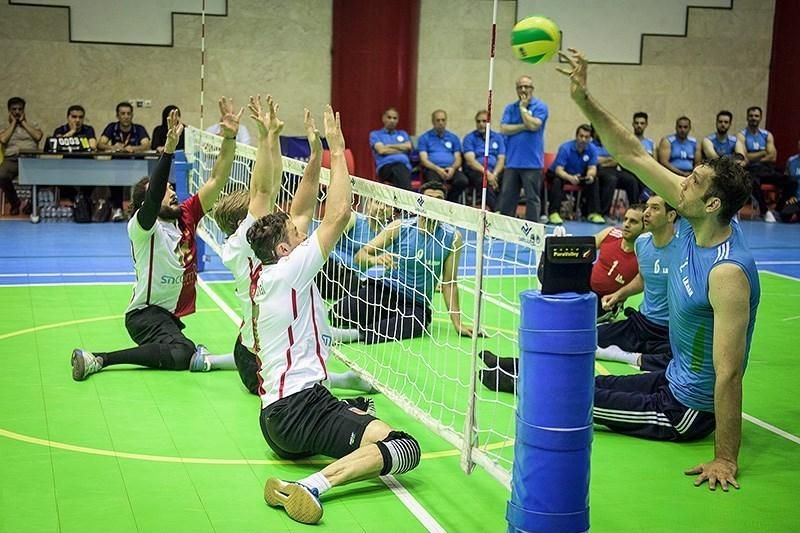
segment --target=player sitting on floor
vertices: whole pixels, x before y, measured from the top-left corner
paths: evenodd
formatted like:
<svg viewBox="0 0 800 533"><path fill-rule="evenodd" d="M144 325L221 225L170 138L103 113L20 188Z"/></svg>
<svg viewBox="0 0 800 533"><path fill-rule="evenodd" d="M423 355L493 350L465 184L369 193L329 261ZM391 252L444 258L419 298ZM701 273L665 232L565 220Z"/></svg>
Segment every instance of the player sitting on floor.
<svg viewBox="0 0 800 533"><path fill-rule="evenodd" d="M120 364L134 364L156 369L185 370L190 367L190 360L204 357L207 351L202 345L196 345L182 333L184 325L179 318L195 312L197 271L196 228L204 214L213 207L220 192L228 182L235 151L235 138L242 110L235 115L232 102L223 97L219 103L222 119L220 124L223 134L222 148L209 181L202 186L196 194L179 204L175 192L167 186L174 151L183 128L176 110L171 111L165 148L151 177L140 180L134 187L132 195L133 215L128 224L128 234L131 240L136 277L133 295L125 316L125 326L137 347L111 352L91 352L75 348L71 358L73 379L80 381L108 366Z"/></svg>
<svg viewBox="0 0 800 533"><path fill-rule="evenodd" d="M338 115L328 105L324 115L325 131L331 153L332 170L327 209L318 229L306 239L305 234L317 199L317 188L301 183L292 206L292 214L274 213L255 221L246 236L262 267L255 291L256 342L259 347L262 410L260 419L263 436L274 452L283 459L295 459L321 454L338 459L320 471L297 482L286 482L276 478L267 479L264 493L265 501L272 506L283 506L290 517L302 523L316 524L324 514L318 497L332 487L381 475L405 473L418 465L421 454L417 441L410 435L397 431L365 411L334 397L327 389L328 372L326 365L331 335L325 319L325 307L314 280L344 231L350 218L352 189L344 156L345 144Z"/></svg>

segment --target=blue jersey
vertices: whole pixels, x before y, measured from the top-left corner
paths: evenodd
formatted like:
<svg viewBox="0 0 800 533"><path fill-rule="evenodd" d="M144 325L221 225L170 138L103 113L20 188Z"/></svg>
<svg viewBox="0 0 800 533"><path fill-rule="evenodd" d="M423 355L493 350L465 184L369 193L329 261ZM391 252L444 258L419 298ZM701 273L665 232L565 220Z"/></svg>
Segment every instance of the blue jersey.
<svg viewBox="0 0 800 533"><path fill-rule="evenodd" d="M552 167L554 169L558 166L562 166L568 174L575 175L585 176L589 166L597 166L597 149L595 145L591 143L587 144L583 152L578 152L577 147L577 142L573 140L564 143L560 146Z"/></svg>
<svg viewBox="0 0 800 533"><path fill-rule="evenodd" d="M370 146L373 151L377 170L386 165L394 163L403 163L410 171L411 167L408 153L401 153L382 155L375 150L375 144L380 143L385 145L398 144L402 144L410 141L409 135L404 130L397 130L390 132L385 129L370 131L369 140Z"/></svg>
<svg viewBox="0 0 800 533"><path fill-rule="evenodd" d="M678 239L674 237L668 244L662 247L655 246L652 234L648 232L641 235L635 240L635 251L639 266L639 272L642 276L644 281L644 298L639 308L643 316L653 323L667 327L669 320L669 312L667 292L668 277L671 263L678 247Z"/></svg>
<svg viewBox="0 0 800 533"><path fill-rule="evenodd" d="M717 265L723 263L734 263L742 269L750 285L750 314L744 351L743 372L747 365L749 352L760 296L760 284L753 256L746 244L738 222L731 221L732 233L726 241L714 247L700 247L696 244L694 230L684 218L678 221L678 248L669 267L670 271L668 285L670 342L674 358L669 364L666 373L671 392L685 406L699 410L714 412L714 400L715 372L713 364L713 354L714 314L708 296L710 271Z"/></svg>
<svg viewBox="0 0 800 533"><path fill-rule="evenodd" d="M748 153L766 150L769 132L764 129L760 129L755 133L750 132L749 128L745 128L741 132L745 139L745 148Z"/></svg>
<svg viewBox="0 0 800 533"><path fill-rule="evenodd" d="M667 138L670 144L670 155L669 162L676 168L680 170L689 172L693 170L695 164L694 159L697 142L695 138L690 136L682 141L674 134Z"/></svg>
<svg viewBox="0 0 800 533"><path fill-rule="evenodd" d="M421 135L418 140L418 151L427 153L429 160L440 167L450 167L454 162L456 153L461 151L460 139L452 132L445 130L441 136L437 134L434 129L430 129Z"/></svg>
<svg viewBox="0 0 800 533"><path fill-rule="evenodd" d="M364 270L353 261L356 254L361 248L372 240L378 234L369 224L369 218L365 215L361 213L355 213L355 222L353 226L340 237L330 255L330 258L354 270ZM312 219L308 232L310 236L319 226L321 222L316 219Z"/></svg>
<svg viewBox="0 0 800 533"><path fill-rule="evenodd" d="M477 161L482 164L485 147L485 135L481 134L478 130L475 130L464 137L462 145L464 153L470 152L474 152ZM506 151L505 144L503 136L494 131L490 131L488 158L488 167L489 171L493 171L497 163L497 158L501 155L505 155Z"/></svg>
<svg viewBox="0 0 800 533"><path fill-rule="evenodd" d="M544 132L549 114L548 105L534 97L529 103L527 110L534 117L543 121L541 126L536 132L525 129L515 134L505 136L505 141L507 153L506 166L510 168L533 169L542 169L544 165ZM515 101L505 107L501 123L512 125L523 123L519 101Z"/></svg>
<svg viewBox="0 0 800 533"><path fill-rule="evenodd" d="M649 138L644 137L639 139L642 146L647 152L649 154L652 156L654 155L655 145L654 141Z"/></svg>
<svg viewBox="0 0 800 533"><path fill-rule="evenodd" d="M796 194L797 199L800 200L800 154L796 154L787 159L786 170L787 174L791 177L799 182Z"/></svg>
<svg viewBox="0 0 800 533"><path fill-rule="evenodd" d="M711 142L717 155L721 157L732 155L735 151L736 141L736 137L732 135L727 135L725 141L720 141L716 133L713 133L707 136L707 137Z"/></svg>
<svg viewBox="0 0 800 533"><path fill-rule="evenodd" d="M432 296L438 280L441 279L444 263L452 252L456 229L450 225L438 223L431 234L418 226L418 217L401 220L398 237L394 240L390 251L395 257L395 267L385 272L384 282L409 299L413 299L420 303L431 305Z"/></svg>

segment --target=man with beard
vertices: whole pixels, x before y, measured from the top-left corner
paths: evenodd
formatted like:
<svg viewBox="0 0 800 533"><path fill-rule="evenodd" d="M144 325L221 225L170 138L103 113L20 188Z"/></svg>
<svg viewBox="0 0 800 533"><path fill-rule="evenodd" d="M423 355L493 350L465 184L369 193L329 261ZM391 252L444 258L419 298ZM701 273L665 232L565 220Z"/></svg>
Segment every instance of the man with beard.
<svg viewBox="0 0 800 533"><path fill-rule="evenodd" d="M689 176L694 166L700 163L701 157L700 145L695 138L689 135L691 128L691 120L685 116L681 116L676 121L674 134L662 138L659 144L657 154L659 163L670 171L683 177Z"/></svg>
<svg viewBox="0 0 800 533"><path fill-rule="evenodd" d="M174 152L183 128L176 110L172 111L168 120L168 132L164 151L151 177L145 177L134 186L132 197L134 213L128 224L136 273L134 291L125 316L126 328L137 347L111 352L94 353L75 348L71 359L73 380L80 381L108 366L120 364L133 364L157 369L184 370L189 369L191 357L203 357L204 347L196 345L182 333L184 325L179 318L195 312L197 270L196 229L201 219L213 206L228 181L235 153L235 140L242 109L237 115L233 111L232 102L223 97L219 104L222 116L221 127L224 139L210 178L196 194L179 204L175 191L168 187L167 181Z"/></svg>
<svg viewBox="0 0 800 533"><path fill-rule="evenodd" d="M737 136L728 134L732 121L732 112L721 109L716 116L716 133L710 134L702 140L702 153L707 160L711 160L726 156L735 157L736 153L742 156L742 161L745 161L745 153L743 144L737 140Z"/></svg>

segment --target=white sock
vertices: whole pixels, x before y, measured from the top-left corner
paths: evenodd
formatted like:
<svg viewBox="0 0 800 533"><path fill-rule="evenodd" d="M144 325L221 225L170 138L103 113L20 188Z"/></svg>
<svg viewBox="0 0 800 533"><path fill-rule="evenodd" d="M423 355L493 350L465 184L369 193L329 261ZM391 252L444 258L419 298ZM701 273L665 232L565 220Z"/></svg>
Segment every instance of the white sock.
<svg viewBox="0 0 800 533"><path fill-rule="evenodd" d="M348 371L341 373L330 373L329 378L330 384L332 388L348 389L360 391L369 393L374 391L373 387L353 371Z"/></svg>
<svg viewBox="0 0 800 533"><path fill-rule="evenodd" d="M334 342L343 343L355 342L360 340L360 335L359 330L354 328L352 329L338 328L332 327L330 328L333 338Z"/></svg>
<svg viewBox="0 0 800 533"><path fill-rule="evenodd" d="M236 369L234 358L232 353L222 355L210 355L205 358L211 369L225 370L229 370Z"/></svg>
<svg viewBox="0 0 800 533"><path fill-rule="evenodd" d="M316 488L320 496L325 492L331 488L330 482L320 471L306 478L297 481L297 483L301 484L309 488Z"/></svg>
<svg viewBox="0 0 800 533"><path fill-rule="evenodd" d="M623 351L618 345L612 345L605 348L598 347L596 351L596 357L597 359L621 362L633 365L636 365L641 353Z"/></svg>

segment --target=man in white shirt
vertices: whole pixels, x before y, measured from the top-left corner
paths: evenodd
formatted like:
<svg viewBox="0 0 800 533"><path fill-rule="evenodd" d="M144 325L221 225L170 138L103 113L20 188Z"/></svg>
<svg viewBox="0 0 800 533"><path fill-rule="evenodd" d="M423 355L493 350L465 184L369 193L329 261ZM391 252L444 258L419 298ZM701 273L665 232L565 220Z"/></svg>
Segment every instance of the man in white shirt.
<svg viewBox="0 0 800 533"><path fill-rule="evenodd" d="M136 278L133 294L125 316L126 327L137 347L111 352L91 352L75 348L71 358L73 379L80 381L108 366L119 364L133 364L157 369L184 370L189 369L191 357L202 355L203 348L196 345L182 333L184 325L179 318L195 312L197 269L196 228L204 214L210 210L228 181L235 153L235 139L242 110L235 114L231 103L223 97L219 103L222 116L221 128L224 134L221 151L210 178L196 194L179 204L176 195L167 182L174 152L183 127L175 111L171 112L165 149L151 177L140 180L134 187L132 197L134 213L128 224L128 233L131 240Z"/></svg>
<svg viewBox="0 0 800 533"><path fill-rule="evenodd" d="M264 496L270 506L283 506L291 518L303 523L316 523L323 517L319 496L331 487L376 476L407 472L418 465L421 453L416 440L361 410L338 400L327 389L328 374L326 363L331 337L323 301L313 280L345 230L350 219L352 189L344 156L345 144L338 115L328 106L324 114L325 130L331 153L331 177L325 214L318 229L305 237L317 200L317 184L302 180L298 188L289 214L273 213L256 221L247 233L248 241L263 265L255 292L256 343L259 347L262 410L261 426L266 442L280 458L294 459L321 454L339 459L320 471L297 482L285 482L276 478L267 479Z"/></svg>

